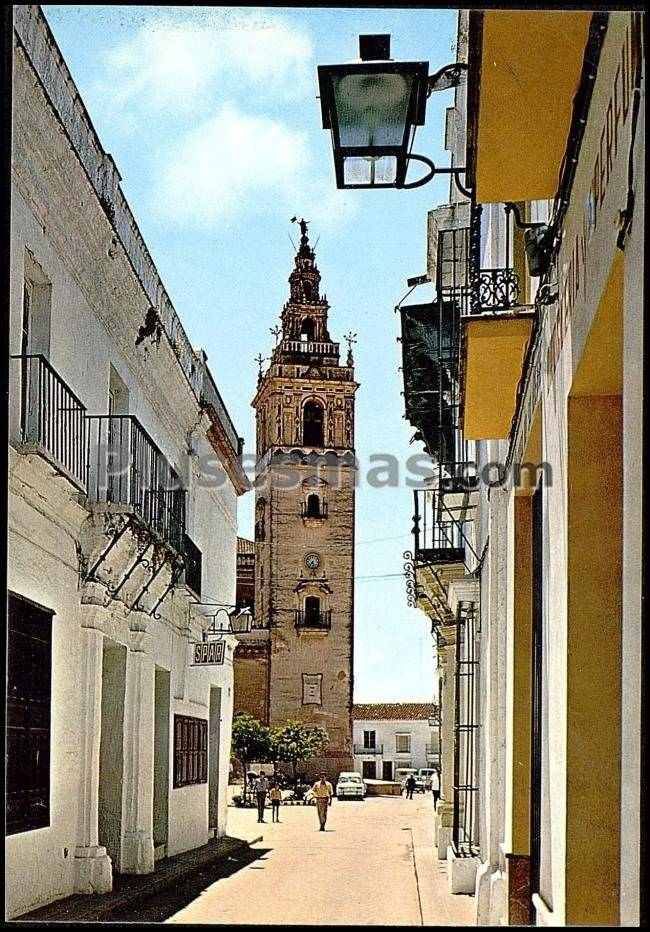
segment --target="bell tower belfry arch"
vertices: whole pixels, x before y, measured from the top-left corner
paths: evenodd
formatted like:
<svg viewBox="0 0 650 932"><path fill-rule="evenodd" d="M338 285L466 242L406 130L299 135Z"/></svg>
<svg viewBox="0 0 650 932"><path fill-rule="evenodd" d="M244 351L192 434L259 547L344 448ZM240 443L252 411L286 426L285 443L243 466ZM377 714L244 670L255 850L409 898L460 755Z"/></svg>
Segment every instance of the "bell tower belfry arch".
<svg viewBox="0 0 650 932"><path fill-rule="evenodd" d="M354 404L356 388L351 337L345 364L340 363L339 344L332 341L328 327L328 301L320 292L321 279L305 220L300 220L301 238L289 279L290 295L281 312L281 329L266 372L260 369L257 391L252 403L256 413L256 559L255 608L256 622L269 628L268 687L269 724L278 725L292 719L325 727L331 742L323 757L305 766L307 777L324 768L333 777L352 766L352 733L354 588L355 457L354 452Z"/></svg>

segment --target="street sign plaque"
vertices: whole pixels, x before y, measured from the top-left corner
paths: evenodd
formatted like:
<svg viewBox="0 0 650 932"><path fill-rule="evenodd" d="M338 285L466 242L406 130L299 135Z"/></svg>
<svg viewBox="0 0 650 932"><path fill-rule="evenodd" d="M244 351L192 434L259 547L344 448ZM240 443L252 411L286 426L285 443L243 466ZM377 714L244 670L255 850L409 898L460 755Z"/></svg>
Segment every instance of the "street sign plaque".
<svg viewBox="0 0 650 932"><path fill-rule="evenodd" d="M222 640L218 641L213 641L194 643L194 665L210 665L223 664L224 660L224 654L225 642Z"/></svg>

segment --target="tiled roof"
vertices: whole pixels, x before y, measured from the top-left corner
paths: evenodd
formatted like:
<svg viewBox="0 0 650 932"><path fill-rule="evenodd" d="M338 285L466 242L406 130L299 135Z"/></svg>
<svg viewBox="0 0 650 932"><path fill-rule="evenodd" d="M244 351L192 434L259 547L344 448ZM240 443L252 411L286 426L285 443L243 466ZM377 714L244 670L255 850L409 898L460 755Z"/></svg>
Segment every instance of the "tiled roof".
<svg viewBox="0 0 650 932"><path fill-rule="evenodd" d="M438 709L436 703L412 702L404 702L402 703L371 703L353 704L352 709L352 717L356 720L426 720L438 716Z"/></svg>
<svg viewBox="0 0 650 932"><path fill-rule="evenodd" d="M245 538L237 537L237 553L255 554L255 546L254 542Z"/></svg>

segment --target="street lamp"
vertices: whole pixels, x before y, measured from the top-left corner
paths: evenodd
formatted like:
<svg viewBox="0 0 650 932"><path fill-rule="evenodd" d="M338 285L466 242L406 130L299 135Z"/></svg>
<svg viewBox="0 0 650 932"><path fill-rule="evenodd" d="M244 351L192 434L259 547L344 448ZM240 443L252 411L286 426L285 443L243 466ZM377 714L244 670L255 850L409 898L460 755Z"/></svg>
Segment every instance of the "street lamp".
<svg viewBox="0 0 650 932"><path fill-rule="evenodd" d="M360 35L359 39L360 61L344 64L318 67L318 76L323 128L331 131L337 187L343 189L366 188L414 188L426 183L438 173L453 174L462 193L469 195L457 178L465 169L460 167L438 168L426 157L411 152L417 126L424 125L427 98L435 90L447 89L458 84L467 65L453 62L429 77L429 62L403 62L390 59L390 35ZM405 182L410 160L428 165L429 173L413 182Z"/></svg>

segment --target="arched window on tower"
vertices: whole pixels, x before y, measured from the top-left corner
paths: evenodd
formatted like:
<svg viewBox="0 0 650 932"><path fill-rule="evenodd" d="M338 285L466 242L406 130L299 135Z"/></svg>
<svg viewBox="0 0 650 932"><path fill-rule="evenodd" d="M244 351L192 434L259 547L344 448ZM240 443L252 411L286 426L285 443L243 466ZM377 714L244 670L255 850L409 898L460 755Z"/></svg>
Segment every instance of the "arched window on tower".
<svg viewBox="0 0 650 932"><path fill-rule="evenodd" d="M316 447L322 447L324 444L324 410L322 405L316 401L310 401L305 404L303 411L303 446Z"/></svg>
<svg viewBox="0 0 650 932"><path fill-rule="evenodd" d="M307 498L306 517L321 517L321 502L319 496L314 493L310 493Z"/></svg>
<svg viewBox="0 0 650 932"><path fill-rule="evenodd" d="M310 342L314 340L315 328L315 323L312 317L305 317L301 323L300 338L301 342Z"/></svg>

